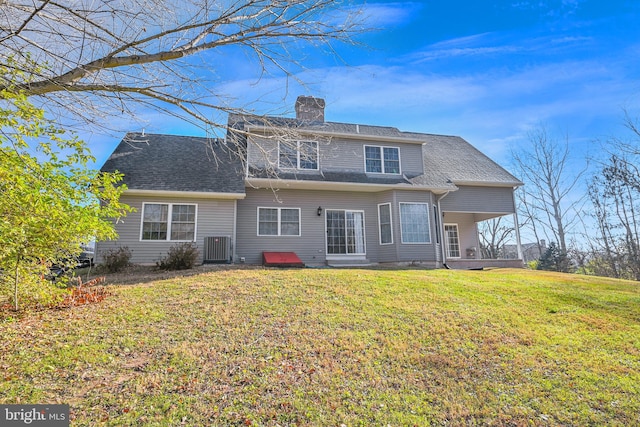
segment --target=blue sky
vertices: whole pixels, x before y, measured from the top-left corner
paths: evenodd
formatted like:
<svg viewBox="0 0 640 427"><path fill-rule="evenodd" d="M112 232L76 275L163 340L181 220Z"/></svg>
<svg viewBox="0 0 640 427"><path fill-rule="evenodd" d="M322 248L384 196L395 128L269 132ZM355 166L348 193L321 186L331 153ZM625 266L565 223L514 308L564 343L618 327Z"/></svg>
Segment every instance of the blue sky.
<svg viewBox="0 0 640 427"><path fill-rule="evenodd" d="M359 36L358 40L369 47L337 46L343 61L311 51L294 80L277 74L258 77L258 65L244 56L223 58L226 67L218 70L220 91L232 97L237 107L249 104L259 113L292 115L295 98L301 94L321 97L326 100L326 120L397 127L402 130L461 136L503 165L508 166L510 148L527 144L527 132L543 124L553 135L567 136L576 154L592 153L600 147L595 141L622 133L623 107L638 117L640 109L640 2L619 0L483 1L427 0L420 2L398 2L368 1L362 5L368 24L379 29ZM200 135L198 129L154 113L143 115L146 132ZM119 139L94 136L89 141L100 167ZM139 127L126 130L140 131Z"/></svg>

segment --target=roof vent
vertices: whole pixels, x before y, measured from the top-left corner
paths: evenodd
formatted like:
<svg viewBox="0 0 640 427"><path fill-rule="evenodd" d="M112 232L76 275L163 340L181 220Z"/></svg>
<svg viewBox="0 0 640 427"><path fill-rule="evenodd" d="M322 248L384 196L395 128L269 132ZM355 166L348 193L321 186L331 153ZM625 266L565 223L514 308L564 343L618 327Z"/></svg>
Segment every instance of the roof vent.
<svg viewBox="0 0 640 427"><path fill-rule="evenodd" d="M324 122L324 115L325 101L324 99L307 96L299 96L296 101L295 105L296 117L298 120L309 121L317 121Z"/></svg>

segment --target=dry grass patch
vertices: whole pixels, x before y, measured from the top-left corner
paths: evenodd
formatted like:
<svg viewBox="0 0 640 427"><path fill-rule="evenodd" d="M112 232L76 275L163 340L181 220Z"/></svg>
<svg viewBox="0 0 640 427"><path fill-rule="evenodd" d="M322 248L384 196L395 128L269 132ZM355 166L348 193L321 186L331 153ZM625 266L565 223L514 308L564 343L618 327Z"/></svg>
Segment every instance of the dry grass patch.
<svg viewBox="0 0 640 427"><path fill-rule="evenodd" d="M0 323L1 348L0 363L0 403L70 403L75 425L445 425L485 424L502 425L630 425L640 423L640 288L637 283L518 270L468 271L378 270L317 270L221 269L187 277L174 277L131 286L111 286L112 296L98 304L59 311L33 313L18 320Z"/></svg>

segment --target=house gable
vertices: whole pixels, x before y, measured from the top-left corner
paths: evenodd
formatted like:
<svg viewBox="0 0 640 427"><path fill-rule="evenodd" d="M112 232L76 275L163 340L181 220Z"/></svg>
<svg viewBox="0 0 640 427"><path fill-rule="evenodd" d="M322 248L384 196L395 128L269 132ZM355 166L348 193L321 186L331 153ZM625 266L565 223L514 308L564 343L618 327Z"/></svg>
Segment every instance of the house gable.
<svg viewBox="0 0 640 427"><path fill-rule="evenodd" d="M230 115L228 138L245 147L247 159L246 177L250 185L259 186L285 185L289 188L309 188L311 182L321 185L343 184L347 183L377 186L377 191L393 188L409 188L432 191L439 194L457 190L458 185L471 185L513 187L522 185L521 182L462 138L454 136L436 135L401 131L395 128L323 121L324 112L308 112L301 116L292 118ZM314 168L282 168L279 161L283 145L294 148L300 141L314 141L317 146L317 163L313 163ZM310 108L324 109L324 101L312 102L305 98L302 103ZM390 158L394 155L398 156L397 163ZM337 186L352 190L352 186Z"/></svg>

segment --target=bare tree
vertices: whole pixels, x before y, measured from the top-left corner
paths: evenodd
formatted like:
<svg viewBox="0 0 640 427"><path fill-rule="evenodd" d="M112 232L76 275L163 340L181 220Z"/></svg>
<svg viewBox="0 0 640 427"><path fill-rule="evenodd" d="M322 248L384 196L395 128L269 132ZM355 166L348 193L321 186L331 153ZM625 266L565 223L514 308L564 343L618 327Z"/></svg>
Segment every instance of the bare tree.
<svg viewBox="0 0 640 427"><path fill-rule="evenodd" d="M570 163L568 138L561 142L551 137L543 126L528 134L529 148L511 152L512 156L520 177L525 184L521 191L521 214L527 224L534 229L538 242L540 233L544 233L549 241L556 241L561 252L567 253L567 236L572 229L579 221L585 199L584 195L576 195L576 189L587 169L586 163L582 169L576 169Z"/></svg>
<svg viewBox="0 0 640 427"><path fill-rule="evenodd" d="M625 123L633 137L629 142L614 137L608 141L609 157L592 180L589 187L589 195L594 207L594 214L599 234L591 239L592 248L592 258L591 267L596 274L640 280L640 170L637 165L640 160L640 129L625 111Z"/></svg>
<svg viewBox="0 0 640 427"><path fill-rule="evenodd" d="M479 233L482 255L483 259L497 259L505 256L504 251L504 246L513 236L515 229L513 223L508 223L505 219L505 217L498 217L479 223Z"/></svg>
<svg viewBox="0 0 640 427"><path fill-rule="evenodd" d="M609 208L609 204L602 191L604 187L604 183L596 176L589 185L589 196L593 206L593 215L597 225L597 234L589 236L588 243L590 248L591 268L595 269L594 274L603 276L614 277L620 277L620 269L617 263L616 258L615 242L610 221L611 215Z"/></svg>
<svg viewBox="0 0 640 427"><path fill-rule="evenodd" d="M527 198L527 194L521 186L515 191L517 205L517 209L522 220L520 227L530 230L536 243L538 251L537 253L542 254L546 250L541 243L543 239L541 236L544 222L538 217L538 213L533 204L531 204Z"/></svg>
<svg viewBox="0 0 640 427"><path fill-rule="evenodd" d="M64 1L44 0L9 0L0 7L0 64L13 72L0 75L0 91L23 92L32 97L40 97L49 109L54 108L90 123L105 126L110 115L133 115L137 106L150 107L158 111L180 117L206 128L223 124L215 116L232 111L216 84L220 71L240 62L230 60L230 53L244 56L247 64L255 64L262 73L277 72L292 78L311 48L323 48L335 56L333 43L353 41L353 36L361 31L358 9L333 0L81 0ZM312 54L321 54L320 49L314 49Z"/></svg>

